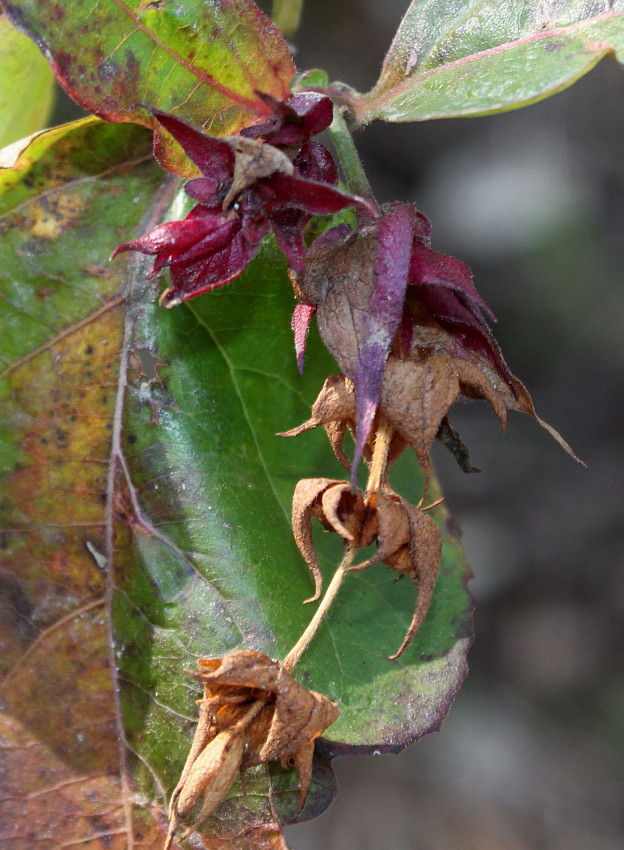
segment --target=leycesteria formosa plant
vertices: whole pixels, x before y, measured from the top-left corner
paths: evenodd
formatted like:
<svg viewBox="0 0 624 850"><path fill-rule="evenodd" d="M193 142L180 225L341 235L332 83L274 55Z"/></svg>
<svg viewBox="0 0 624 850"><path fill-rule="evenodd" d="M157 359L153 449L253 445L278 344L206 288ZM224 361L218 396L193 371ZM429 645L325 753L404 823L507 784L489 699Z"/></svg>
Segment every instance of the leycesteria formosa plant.
<svg viewBox="0 0 624 850"><path fill-rule="evenodd" d="M555 94L624 44L624 7L621 3L561 4L548 13L541 2L488 3L410 4L388 51L378 82L364 95L317 72L298 73L285 40L297 31L302 2L278 0L270 20L251 0L76 0L3 0L0 37L16 51L39 47L59 83L92 117L39 133L40 111L19 131L36 133L3 152L1 184L3 251L3 508L8 534L3 567L13 603L5 653L6 797L15 803L1 830L7 848L26 840L111 847L284 848L283 826L321 813L335 793L330 758L350 752L395 752L440 725L465 675L473 609L466 589L468 575L431 467L431 446L441 440L465 472L476 471L450 417L456 401L486 400L505 429L508 409L529 413L574 458L566 442L537 416L528 390L510 371L489 326L494 314L478 293L467 265L434 249L429 220L410 203L377 204L350 134L373 120L400 121L497 113ZM46 63L33 59L32 72L15 82L12 99L48 100L52 77Z"/></svg>

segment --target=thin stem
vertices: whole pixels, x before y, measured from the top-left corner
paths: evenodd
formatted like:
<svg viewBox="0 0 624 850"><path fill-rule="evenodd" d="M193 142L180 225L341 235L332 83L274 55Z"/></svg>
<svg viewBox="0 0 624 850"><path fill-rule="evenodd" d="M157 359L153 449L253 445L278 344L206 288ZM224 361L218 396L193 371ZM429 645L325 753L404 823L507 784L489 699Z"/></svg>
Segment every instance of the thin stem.
<svg viewBox="0 0 624 850"><path fill-rule="evenodd" d="M356 552L356 545L349 543L343 557L314 615L300 638L286 656L283 663L284 668L289 672L293 669L312 640L330 608L349 570Z"/></svg>
<svg viewBox="0 0 624 850"><path fill-rule="evenodd" d="M367 498L373 493L382 490L384 485L387 467L388 454L391 442L395 432L392 426L390 426L384 417L380 416L380 422L376 433L375 446L366 491Z"/></svg>
<svg viewBox="0 0 624 850"><path fill-rule="evenodd" d="M333 121L329 128L329 132L342 168L349 191L375 203L373 193L346 122L338 105L335 105Z"/></svg>
<svg viewBox="0 0 624 850"><path fill-rule="evenodd" d="M273 0L272 13L273 20L281 31L285 38L289 38L293 36L299 27L303 6L303 0Z"/></svg>

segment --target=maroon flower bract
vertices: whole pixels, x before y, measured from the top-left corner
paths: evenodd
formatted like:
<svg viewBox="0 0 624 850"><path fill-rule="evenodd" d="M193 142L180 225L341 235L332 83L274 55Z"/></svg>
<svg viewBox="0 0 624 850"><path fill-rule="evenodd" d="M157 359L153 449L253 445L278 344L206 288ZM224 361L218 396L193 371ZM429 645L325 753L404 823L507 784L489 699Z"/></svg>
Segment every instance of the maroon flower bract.
<svg viewBox="0 0 624 850"><path fill-rule="evenodd" d="M154 115L166 131L173 136L203 175L187 182L186 192L198 202L185 219L162 224L144 236L119 246L113 254L133 250L156 256L151 277L167 266L171 268L172 285L161 294L160 304L170 308L187 299L225 284L239 276L254 256L262 239L272 229L291 269L299 275L303 270L305 254L303 229L313 214L334 213L355 203L368 210L368 202L334 187L339 175L331 155L320 143L309 141L308 135L325 128L331 117L331 101L324 96L312 93L291 98L294 106L283 105L276 109L276 117L269 130L266 125L250 128L249 136L264 133L289 146L292 159L277 146L245 136L212 138L179 118L154 110ZM296 144L294 154L290 149L291 142Z"/></svg>
<svg viewBox="0 0 624 850"><path fill-rule="evenodd" d="M355 486L358 464L370 435L380 400L386 362L392 350L398 357L407 357L422 322L435 321L447 331L452 349L449 354L461 359L473 360L470 351L483 355L517 398L518 390L483 315L483 311L491 312L474 287L469 269L457 259L430 249L431 227L428 220L410 204L393 203L384 206L380 216L363 221L357 231L351 231L343 225L326 232L310 247L305 275L297 287L301 301L292 318L298 361L302 365L307 325L315 311L321 337L355 387L356 403L356 441L351 482ZM353 280L345 274L348 267Z"/></svg>

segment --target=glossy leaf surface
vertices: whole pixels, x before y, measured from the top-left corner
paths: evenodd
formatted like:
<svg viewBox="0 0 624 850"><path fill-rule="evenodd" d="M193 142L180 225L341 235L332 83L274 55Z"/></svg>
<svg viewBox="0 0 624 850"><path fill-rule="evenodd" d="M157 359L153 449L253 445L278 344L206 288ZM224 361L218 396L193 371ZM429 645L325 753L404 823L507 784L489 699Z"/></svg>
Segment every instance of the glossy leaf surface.
<svg viewBox="0 0 624 850"><path fill-rule="evenodd" d="M389 121L411 121L495 113L530 104L562 90L589 71L604 55L613 54L622 61L624 54L624 0L580 0L546 3L535 0L513 0L503 3L490 0L413 0L405 15L387 55L377 85L367 95L355 95L351 104L357 121L363 124L377 118Z"/></svg>
<svg viewBox="0 0 624 850"><path fill-rule="evenodd" d="M187 0L183 2L132 0L73 0L70 6L62 0L3 0L9 18L42 48L63 88L84 108L109 121L130 121L152 126L156 124L144 106L157 108L192 122L214 136L232 133L267 116L269 109L256 92L261 91L283 100L295 70L285 41L271 20L250 0ZM162 158L175 172L190 175L189 163L169 136L162 136Z"/></svg>
<svg viewBox="0 0 624 850"><path fill-rule="evenodd" d="M52 104L54 77L45 59L30 40L12 26L4 14L0 13L0 149L13 142L39 130L46 122Z"/></svg>
<svg viewBox="0 0 624 850"><path fill-rule="evenodd" d="M184 214L177 183L152 162L144 130L89 120L38 136L14 168L1 173L1 441L3 646L7 777L2 817L4 847L18 848L26 841L87 842L94 847L126 848L132 832L136 846L158 847L164 835L164 804L178 777L192 734L198 691L184 671L197 658L247 646L279 659L295 643L310 617L310 578L290 528L290 501L296 480L313 474L341 475L321 433L285 440L273 434L303 420L325 375L335 369L317 339L311 343L307 375L297 375L289 322L293 303L281 257L270 243L238 282L167 312L153 303L159 283L146 281L149 259L108 259L117 243L140 235L162 219ZM440 724L465 674L465 654L470 638L470 606L465 587L467 572L456 539L446 534L440 579L428 617L412 646L398 662L387 661L412 616L415 588L380 566L348 580L330 617L295 671L302 683L340 702L343 714L329 731L329 753L364 748L395 751ZM298 818L295 774L271 765L248 772L246 796L238 786L205 827L206 846L248 848L284 847L281 826ZM330 768L320 760L303 818L321 812L334 792ZM420 479L412 466L395 485L416 501ZM341 549L326 535L326 582Z"/></svg>

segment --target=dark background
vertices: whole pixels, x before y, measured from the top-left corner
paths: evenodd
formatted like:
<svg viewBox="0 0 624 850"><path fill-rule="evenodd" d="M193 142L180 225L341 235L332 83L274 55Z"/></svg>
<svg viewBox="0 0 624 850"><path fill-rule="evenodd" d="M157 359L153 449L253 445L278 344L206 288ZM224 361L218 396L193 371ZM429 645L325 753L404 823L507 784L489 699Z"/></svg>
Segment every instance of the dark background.
<svg viewBox="0 0 624 850"><path fill-rule="evenodd" d="M588 465L587 471L571 461L531 418L513 413L504 435L486 404L457 405L452 416L482 473L465 477L441 448L435 460L449 506L463 532L463 542L475 576L471 589L478 602L475 643L470 655L471 673L439 734L429 736L398 756L340 759L335 764L341 787L336 802L321 819L287 830L291 850L620 850L624 843L622 804L624 797L624 475L622 469L624 454L624 69L609 58L569 90L532 107L492 117L397 125L375 123L355 138L379 201L398 199L415 202L433 222L433 248L459 257L472 267L478 289L500 318L495 332L513 372L527 384L540 415L559 430ZM308 0L295 46L298 68L320 67L363 92L374 84L386 49L408 0ZM62 99L55 120L71 117Z"/></svg>

